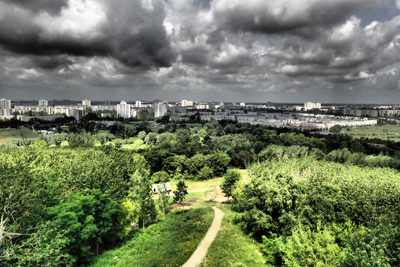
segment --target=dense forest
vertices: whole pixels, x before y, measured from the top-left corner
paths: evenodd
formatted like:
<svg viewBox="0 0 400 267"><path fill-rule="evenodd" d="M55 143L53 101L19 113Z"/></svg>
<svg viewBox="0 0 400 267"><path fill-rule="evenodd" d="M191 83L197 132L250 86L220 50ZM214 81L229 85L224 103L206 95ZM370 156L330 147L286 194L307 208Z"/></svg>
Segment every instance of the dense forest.
<svg viewBox="0 0 400 267"><path fill-rule="evenodd" d="M181 125L170 123L153 127L148 121L133 125L128 122L119 122L110 126L84 121L80 123L62 122L68 126L35 124L35 129L55 127L57 134L42 136L40 140L20 139L0 146L0 206L1 210L0 241L0 264L8 266L73 266L89 264L95 256L109 249L119 246L134 236L133 225L142 228L158 222L166 212L166 203L154 197L150 189L153 184L164 183L170 180L204 180L225 176L224 191L233 199L229 202L237 214L235 220L245 232L261 243L268 260L266 264L292 266L388 266L399 265L400 240L399 215L400 185L399 181L400 157L400 144L378 139L356 139L342 134L322 135L285 128L275 129L265 126L213 121ZM232 168L248 169L250 180L246 183L232 172Z"/></svg>

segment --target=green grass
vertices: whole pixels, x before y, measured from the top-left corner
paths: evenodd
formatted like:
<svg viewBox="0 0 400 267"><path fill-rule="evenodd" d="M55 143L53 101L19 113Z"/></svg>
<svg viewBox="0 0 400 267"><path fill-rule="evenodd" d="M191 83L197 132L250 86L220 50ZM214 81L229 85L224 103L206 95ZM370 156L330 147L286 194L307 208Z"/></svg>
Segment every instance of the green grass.
<svg viewBox="0 0 400 267"><path fill-rule="evenodd" d="M200 266L203 267L210 267L219 266L217 267L231 266L256 267L265 265L266 260L264 256L260 251L259 244L253 239L243 233L239 226L233 223L233 220L236 214L231 209L230 204L217 205L225 214L221 225L221 229L218 233L214 241L209 248L205 258Z"/></svg>
<svg viewBox="0 0 400 267"><path fill-rule="evenodd" d="M400 141L400 125L377 125L373 126L367 126L363 127L353 128L349 131L345 132L348 134L356 138L377 138L385 140L390 140L398 142Z"/></svg>
<svg viewBox="0 0 400 267"><path fill-rule="evenodd" d="M193 190L207 188L215 187L216 185L220 186L222 182L223 178L221 177L219 178L217 178L204 181L195 181L185 180L186 185L188 185L188 190ZM172 191L176 190L176 184L179 182L178 181L170 181Z"/></svg>
<svg viewBox="0 0 400 267"><path fill-rule="evenodd" d="M186 199L195 199L198 201L196 205L203 207L211 207L216 206L224 212L224 217L221 224L221 229L218 233L214 241L209 248L207 253L200 267L239 266L244 266L256 267L265 265L266 260L264 256L260 251L259 244L253 239L245 234L238 225L234 224L233 220L237 212L231 211L231 204L223 204L211 201L206 201L205 194L209 192L198 192L194 193L191 193L187 195ZM247 174L247 170L239 170L243 174Z"/></svg>
<svg viewBox="0 0 400 267"><path fill-rule="evenodd" d="M223 177L218 177L220 178L216 178L204 181L197 181L185 180L186 185L188 185L188 190L193 190L207 188L211 188L217 186L221 186L223 179ZM238 171L242 174L242 176L245 182L248 180L248 176L247 171L246 169L242 169ZM172 190L172 191L176 190L176 185L179 181L172 180L170 182Z"/></svg>
<svg viewBox="0 0 400 267"><path fill-rule="evenodd" d="M128 266L144 266L148 267L153 266L181 266L188 260L203 238L211 225L214 215L213 210L208 206L203 208L186 210L184 214L180 211L167 215L164 220L145 229L140 231L129 241L122 247L106 252L97 258L92 266Z"/></svg>
<svg viewBox="0 0 400 267"><path fill-rule="evenodd" d="M37 139L39 135L31 130L26 128L23 128L19 129L0 129L0 143L5 143L9 142L13 140L25 138L32 139Z"/></svg>
<svg viewBox="0 0 400 267"><path fill-rule="evenodd" d="M213 191L202 191L188 194L184 200L194 199L197 201L189 207L185 207L185 214L180 207L170 212L162 221L136 233L133 239L129 241L122 247L106 252L95 260L92 267L110 266L182 266L190 257L202 240L211 225L214 215L212 207L216 206L224 212L224 217L222 221L221 228L214 241L209 248L207 253L201 265L202 267L235 266L261 266L265 264L265 258L260 251L259 244L250 237L243 233L239 226L233 223L233 219L236 214L231 208L231 204L222 204L218 202L210 201L206 198L206 194ZM240 170L243 176L248 174L246 170ZM192 182L198 186L204 182ZM221 178L213 179L219 182Z"/></svg>

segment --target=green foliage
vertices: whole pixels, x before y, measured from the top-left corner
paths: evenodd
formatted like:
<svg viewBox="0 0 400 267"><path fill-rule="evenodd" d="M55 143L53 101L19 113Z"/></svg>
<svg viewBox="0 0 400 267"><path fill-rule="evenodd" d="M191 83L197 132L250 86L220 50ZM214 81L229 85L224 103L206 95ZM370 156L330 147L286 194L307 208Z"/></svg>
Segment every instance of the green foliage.
<svg viewBox="0 0 400 267"><path fill-rule="evenodd" d="M125 241L133 235L132 228L133 224L138 222L138 218L137 216L139 213L137 209L138 205L136 207L134 206L132 201L128 199L119 204L118 208L117 217L117 233L118 237L121 241Z"/></svg>
<svg viewBox="0 0 400 267"><path fill-rule="evenodd" d="M154 145L156 142L156 133L150 132L149 132L144 139L145 144L150 145Z"/></svg>
<svg viewBox="0 0 400 267"><path fill-rule="evenodd" d="M47 147L47 145L46 141L42 140L38 142L35 142L34 145L38 147L43 147L41 148L46 147Z"/></svg>
<svg viewBox="0 0 400 267"><path fill-rule="evenodd" d="M169 177L168 173L164 171L160 171L153 174L151 178L151 183L153 184L164 183L169 181Z"/></svg>
<svg viewBox="0 0 400 267"><path fill-rule="evenodd" d="M28 239L24 240L20 246L15 245L10 256L6 260L6 265L13 266L74 266L76 262L76 258L69 254L68 251L69 240L65 235L68 230L62 229L56 229L56 222L49 222L39 225L35 232L30 235Z"/></svg>
<svg viewBox="0 0 400 267"><path fill-rule="evenodd" d="M109 198L107 194L103 194L98 190L94 190L91 194L86 196L79 193L72 193L67 196L67 201L48 209L49 214L56 223L55 229L64 234L69 243L68 247L68 252L80 263L89 261L89 259L100 252L102 243L106 241L111 242L116 238L112 230L114 227L114 215L118 212L117 203Z"/></svg>
<svg viewBox="0 0 400 267"><path fill-rule="evenodd" d="M342 128L342 126L336 124L336 125L333 126L328 130L333 133L339 134Z"/></svg>
<svg viewBox="0 0 400 267"><path fill-rule="evenodd" d="M141 131L139 132L137 137L142 140L144 141L144 140L147 135L145 131Z"/></svg>
<svg viewBox="0 0 400 267"><path fill-rule="evenodd" d="M151 189L151 184L148 172L144 169L137 169L131 177L130 184L130 189L129 196L133 199L135 207L137 207L137 212L138 222L143 228L148 224L152 223L155 218L156 214L155 205Z"/></svg>
<svg viewBox="0 0 400 267"><path fill-rule="evenodd" d="M277 246L279 254L283 255L282 260L283 265L288 266L340 266L345 253L343 251L335 242L335 238L328 229L321 229L319 225L314 233L310 228L299 225L293 232L291 236L287 238L285 242L284 242L282 237L276 240L273 244ZM264 237L264 243L268 244L269 240ZM266 245L265 249L267 249L271 246ZM278 261L272 261L273 265ZM265 252L269 253L271 252L267 251Z"/></svg>
<svg viewBox="0 0 400 267"><path fill-rule="evenodd" d="M176 203L180 203L184 200L186 195L188 194L187 189L188 186L186 185L184 181L180 180L177 184L176 187L176 191L173 191L174 195L174 202Z"/></svg>
<svg viewBox="0 0 400 267"><path fill-rule="evenodd" d="M166 216L163 220L156 224L154 224L143 230L139 230L125 245L120 248L106 252L95 260L93 266L119 266L123 267L136 266L158 266L162 267L177 266L181 266L186 262L196 249L207 232L212 222L214 211L210 208L199 208L201 209L189 210L184 213L176 213Z"/></svg>
<svg viewBox="0 0 400 267"><path fill-rule="evenodd" d="M212 170L212 169L207 166L204 166L198 173L196 178L198 178L195 180L200 180L200 181L204 180L208 180L213 178L214 174Z"/></svg>
<svg viewBox="0 0 400 267"><path fill-rule="evenodd" d="M240 172L236 170L228 170L224 177L224 179L221 186L222 190L225 194L226 197L232 197L232 194L236 186L236 184L242 177Z"/></svg>

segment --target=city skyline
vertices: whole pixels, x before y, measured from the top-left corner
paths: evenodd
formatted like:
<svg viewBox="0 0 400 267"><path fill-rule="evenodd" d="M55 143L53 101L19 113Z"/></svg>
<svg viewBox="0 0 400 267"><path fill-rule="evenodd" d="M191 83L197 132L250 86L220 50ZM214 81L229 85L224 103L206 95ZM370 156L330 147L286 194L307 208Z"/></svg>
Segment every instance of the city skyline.
<svg viewBox="0 0 400 267"><path fill-rule="evenodd" d="M213 0L146 0L136 1L120 0L111 2L103 0L20 1L0 0L0 98L17 100L46 99L80 99L120 101L124 100L161 99L168 101L186 99L201 101L302 103L310 101L324 103L397 103L400 95L400 0L339 0L335 1L309 0L304 1L286 0L275 2L256 0L243 1Z"/></svg>

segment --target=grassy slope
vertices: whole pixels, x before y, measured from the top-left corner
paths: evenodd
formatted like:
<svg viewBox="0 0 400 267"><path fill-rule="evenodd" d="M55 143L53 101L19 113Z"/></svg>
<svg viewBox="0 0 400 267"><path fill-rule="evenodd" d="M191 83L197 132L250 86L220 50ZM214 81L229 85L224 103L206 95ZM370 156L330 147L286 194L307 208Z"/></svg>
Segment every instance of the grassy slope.
<svg viewBox="0 0 400 267"><path fill-rule="evenodd" d="M258 243L243 233L238 225L232 223L236 212L231 211L230 204L223 204L205 200L207 192L195 192L187 195L186 199L196 199L197 202L182 214L179 207L163 221L150 227L139 233L125 245L120 248L109 251L97 258L94 266L182 266L194 251L208 230L214 216L214 213L211 207L216 206L223 211L225 215L222 221L221 229L218 233L216 238L210 247L201 267L214 266L262 266L265 262L265 257L261 254ZM240 170L246 181L247 175L247 170Z"/></svg>
<svg viewBox="0 0 400 267"><path fill-rule="evenodd" d="M188 210L184 213L179 211L169 215L164 220L145 229L137 233L134 238L121 247L107 252L97 258L93 266L122 266L126 267L133 266L181 266L187 261L207 232L212 222L214 215L213 209L207 207Z"/></svg>
<svg viewBox="0 0 400 267"><path fill-rule="evenodd" d="M206 256L201 265L201 267L226 266L231 266L256 267L265 265L265 258L261 253L257 242L243 233L239 226L234 224L233 221L235 214L231 209L230 205L224 204L226 205L217 205L225 214L222 222L221 229L216 238L209 248Z"/></svg>

